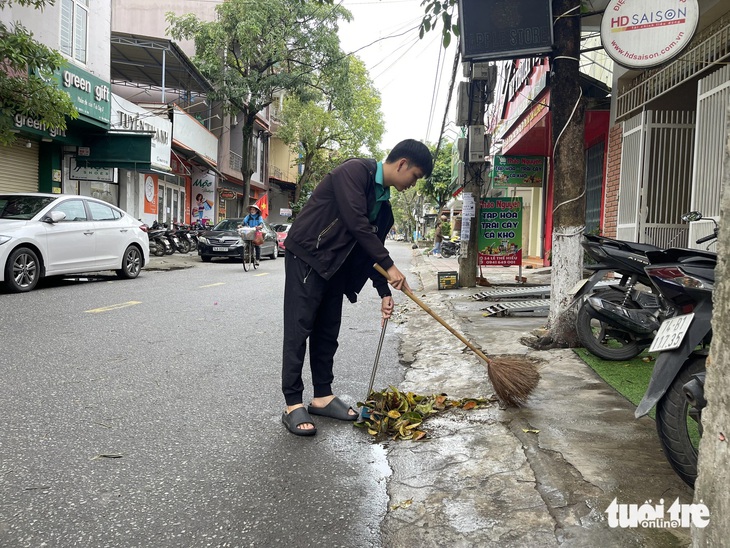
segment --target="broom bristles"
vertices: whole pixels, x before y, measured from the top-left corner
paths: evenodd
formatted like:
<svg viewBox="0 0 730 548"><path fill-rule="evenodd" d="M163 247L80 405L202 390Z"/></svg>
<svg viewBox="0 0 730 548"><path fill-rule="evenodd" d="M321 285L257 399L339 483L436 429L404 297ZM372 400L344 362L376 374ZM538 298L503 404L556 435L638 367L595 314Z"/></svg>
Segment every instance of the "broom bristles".
<svg viewBox="0 0 730 548"><path fill-rule="evenodd" d="M499 400L508 406L519 407L525 403L538 384L540 376L536 365L527 358L511 357L491 358L487 370L489 379Z"/></svg>

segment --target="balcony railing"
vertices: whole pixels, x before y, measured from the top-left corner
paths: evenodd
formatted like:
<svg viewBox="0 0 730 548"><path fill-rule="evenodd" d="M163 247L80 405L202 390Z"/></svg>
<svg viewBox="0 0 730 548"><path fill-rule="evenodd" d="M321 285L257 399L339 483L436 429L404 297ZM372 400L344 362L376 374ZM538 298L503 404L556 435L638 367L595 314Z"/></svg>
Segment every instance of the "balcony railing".
<svg viewBox="0 0 730 548"><path fill-rule="evenodd" d="M236 171L240 171L242 167L242 156L238 154L231 151L230 153L229 166L232 169Z"/></svg>

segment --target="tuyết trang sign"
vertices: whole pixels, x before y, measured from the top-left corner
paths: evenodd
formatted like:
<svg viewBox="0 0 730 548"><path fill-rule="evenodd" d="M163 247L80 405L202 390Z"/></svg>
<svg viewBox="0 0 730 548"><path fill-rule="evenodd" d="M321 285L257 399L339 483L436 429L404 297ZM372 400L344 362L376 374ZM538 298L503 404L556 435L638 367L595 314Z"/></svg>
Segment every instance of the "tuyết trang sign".
<svg viewBox="0 0 730 548"><path fill-rule="evenodd" d="M617 63L625 67L642 69L657 66L675 57L688 45L696 30L699 17L698 0L610 0L603 14L601 25L601 40L606 53Z"/></svg>
<svg viewBox="0 0 730 548"><path fill-rule="evenodd" d="M132 131L146 132L151 134L151 166L166 171L171 171L171 166L172 122L115 94L112 94L113 107L111 128Z"/></svg>

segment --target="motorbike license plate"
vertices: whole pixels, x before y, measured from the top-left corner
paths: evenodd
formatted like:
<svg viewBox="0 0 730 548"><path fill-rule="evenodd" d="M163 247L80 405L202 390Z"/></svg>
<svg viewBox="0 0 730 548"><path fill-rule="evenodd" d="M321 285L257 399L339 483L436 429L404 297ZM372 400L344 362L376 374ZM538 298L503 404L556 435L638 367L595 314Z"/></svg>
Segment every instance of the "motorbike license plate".
<svg viewBox="0 0 730 548"><path fill-rule="evenodd" d="M228 251L228 247L213 247L213 251L218 252L226 252Z"/></svg>
<svg viewBox="0 0 730 548"><path fill-rule="evenodd" d="M664 320L661 324L659 329L649 349L650 352L659 352L676 349L680 346L685 335L694 317L694 313L678 316Z"/></svg>

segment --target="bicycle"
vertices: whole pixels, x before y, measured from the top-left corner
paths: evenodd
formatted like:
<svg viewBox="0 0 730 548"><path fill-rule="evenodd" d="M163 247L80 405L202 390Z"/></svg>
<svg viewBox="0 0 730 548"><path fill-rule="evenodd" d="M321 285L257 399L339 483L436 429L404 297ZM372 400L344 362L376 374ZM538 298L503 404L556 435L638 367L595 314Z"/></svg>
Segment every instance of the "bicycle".
<svg viewBox="0 0 730 548"><path fill-rule="evenodd" d="M258 267L258 263L255 258L255 250L254 241L259 232L256 228L248 227L239 227L238 232L243 241L242 262L244 271L248 271L250 268L257 269Z"/></svg>

